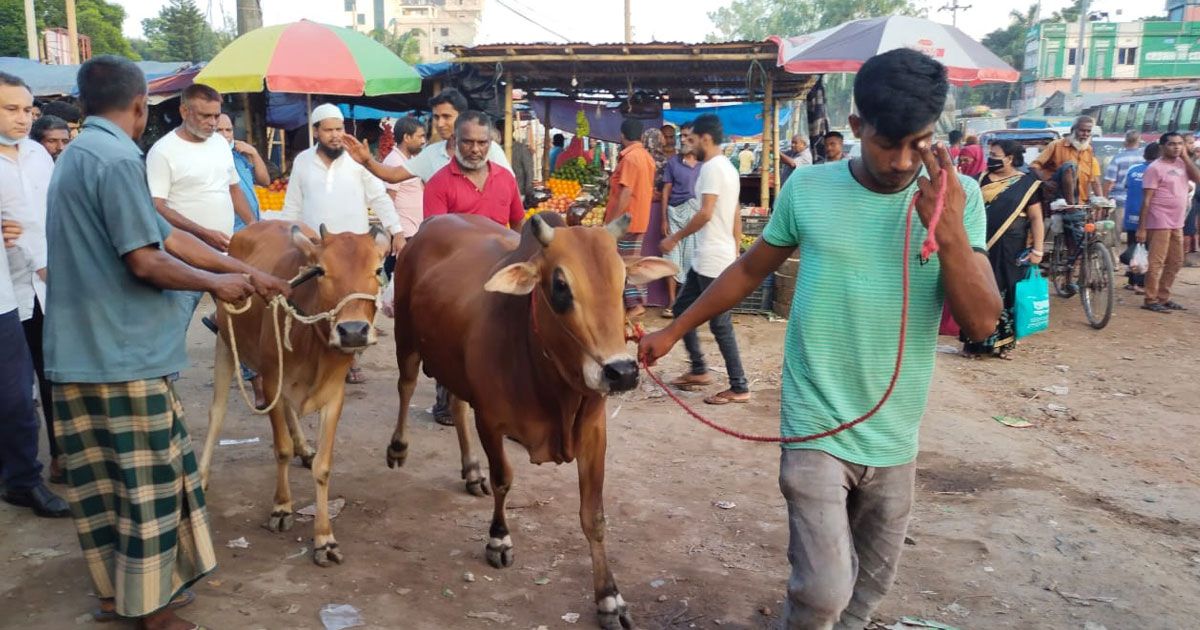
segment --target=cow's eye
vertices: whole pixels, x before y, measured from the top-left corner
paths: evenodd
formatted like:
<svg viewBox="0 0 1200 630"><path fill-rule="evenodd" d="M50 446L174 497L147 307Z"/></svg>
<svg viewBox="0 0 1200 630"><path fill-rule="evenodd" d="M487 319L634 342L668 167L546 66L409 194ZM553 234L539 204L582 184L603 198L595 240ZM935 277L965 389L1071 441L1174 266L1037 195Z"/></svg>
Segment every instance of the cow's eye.
<svg viewBox="0 0 1200 630"><path fill-rule="evenodd" d="M561 270L555 270L552 280L550 295L550 300L552 308L558 313L564 313L572 307L573 303L573 298L571 289L564 276Z"/></svg>

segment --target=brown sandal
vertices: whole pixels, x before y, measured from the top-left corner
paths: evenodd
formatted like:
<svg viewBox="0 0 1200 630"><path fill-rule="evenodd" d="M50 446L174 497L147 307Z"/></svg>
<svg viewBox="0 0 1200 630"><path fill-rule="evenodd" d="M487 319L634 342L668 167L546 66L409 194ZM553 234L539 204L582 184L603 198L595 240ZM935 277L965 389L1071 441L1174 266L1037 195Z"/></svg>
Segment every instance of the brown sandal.
<svg viewBox="0 0 1200 630"><path fill-rule="evenodd" d="M694 391L710 385L715 381L710 374L699 375L688 373L671 380L670 385L675 388L684 391Z"/></svg>
<svg viewBox="0 0 1200 630"><path fill-rule="evenodd" d="M729 389L705 398L704 401L706 404L719 406L731 403L743 404L750 402L751 396L749 392L741 393L734 392Z"/></svg>

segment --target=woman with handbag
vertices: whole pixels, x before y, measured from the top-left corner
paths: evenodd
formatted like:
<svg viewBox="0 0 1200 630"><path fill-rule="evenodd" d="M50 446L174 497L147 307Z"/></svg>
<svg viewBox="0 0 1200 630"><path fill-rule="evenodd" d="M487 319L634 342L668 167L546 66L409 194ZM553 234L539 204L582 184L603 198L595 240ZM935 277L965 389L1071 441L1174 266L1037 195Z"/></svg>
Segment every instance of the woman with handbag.
<svg viewBox="0 0 1200 630"><path fill-rule="evenodd" d="M1016 141L1004 140L993 143L989 149L986 172L980 176L980 185L987 212L987 244L988 254L1004 305L996 331L985 341L970 341L959 336L964 343L962 354L970 358L991 354L1009 360L1016 343L1015 291L1017 283L1026 277L1029 265L1037 266L1042 261L1044 235L1043 218L1039 192L1040 180L1017 169L1023 165L1024 147Z"/></svg>

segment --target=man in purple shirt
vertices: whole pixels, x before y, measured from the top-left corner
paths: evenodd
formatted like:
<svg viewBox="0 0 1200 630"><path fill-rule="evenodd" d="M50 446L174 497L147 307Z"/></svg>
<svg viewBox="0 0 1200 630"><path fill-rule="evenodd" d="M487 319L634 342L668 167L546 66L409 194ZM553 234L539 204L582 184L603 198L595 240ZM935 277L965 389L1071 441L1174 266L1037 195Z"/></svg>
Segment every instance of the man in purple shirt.
<svg viewBox="0 0 1200 630"><path fill-rule="evenodd" d="M1144 309L1160 313L1168 313L1173 310L1187 310L1183 306L1170 299L1170 289L1184 259L1182 230L1189 203L1189 181L1200 184L1200 168L1184 156L1184 139L1180 133L1172 131L1164 134L1159 140L1163 155L1146 169L1143 181L1143 195L1141 207L1141 219L1136 235L1136 241L1148 244L1150 262L1145 281Z"/></svg>
<svg viewBox="0 0 1200 630"><path fill-rule="evenodd" d="M699 174L701 163L696 154L695 140L691 122L680 126L682 150L670 158L662 168L663 196L668 205L663 215L662 232L664 237L681 229L688 224L701 206L693 190ZM678 287L685 282L697 236L691 235L681 240L675 248L664 256L681 270L676 276L667 278L668 287L668 306L661 314L667 318L673 317L672 309Z"/></svg>

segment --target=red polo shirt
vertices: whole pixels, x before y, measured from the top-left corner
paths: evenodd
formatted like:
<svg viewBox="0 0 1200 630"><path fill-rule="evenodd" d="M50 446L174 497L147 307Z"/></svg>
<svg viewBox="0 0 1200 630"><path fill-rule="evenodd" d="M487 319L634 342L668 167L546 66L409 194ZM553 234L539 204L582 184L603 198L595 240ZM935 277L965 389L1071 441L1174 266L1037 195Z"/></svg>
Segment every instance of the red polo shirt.
<svg viewBox="0 0 1200 630"><path fill-rule="evenodd" d="M424 184L424 218L445 214L474 214L487 217L501 225L515 227L522 222L525 212L515 178L512 173L490 161L487 166L488 176L481 191L463 172L455 158L448 165L440 170Z"/></svg>

